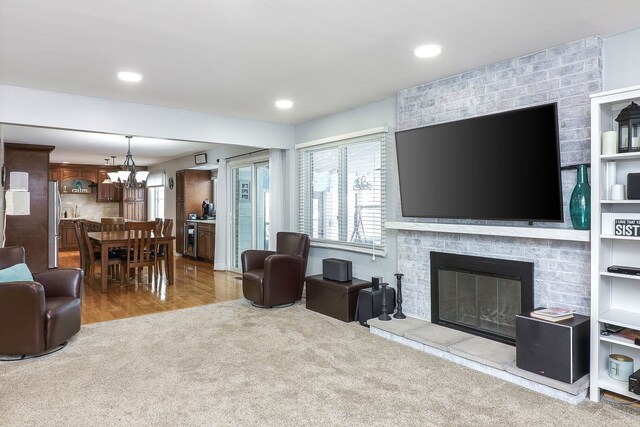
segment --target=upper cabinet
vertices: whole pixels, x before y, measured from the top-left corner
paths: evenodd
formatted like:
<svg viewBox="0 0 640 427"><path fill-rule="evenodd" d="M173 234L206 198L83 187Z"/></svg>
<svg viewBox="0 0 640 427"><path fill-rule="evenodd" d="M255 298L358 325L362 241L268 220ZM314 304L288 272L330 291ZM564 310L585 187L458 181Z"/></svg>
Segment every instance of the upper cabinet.
<svg viewBox="0 0 640 427"><path fill-rule="evenodd" d="M97 186L97 175L96 166L88 165L51 164L50 167L49 179L58 181L59 191L64 194L95 194Z"/></svg>
<svg viewBox="0 0 640 427"><path fill-rule="evenodd" d="M107 173L113 171L113 169L99 169L97 172L97 203L114 202L120 202L122 199L122 190L117 188L116 186L111 183L103 183L108 177Z"/></svg>
<svg viewBox="0 0 640 427"><path fill-rule="evenodd" d="M95 166L85 166L65 165L61 167L62 181L70 179L82 179L90 181L95 183L97 180L96 170Z"/></svg>

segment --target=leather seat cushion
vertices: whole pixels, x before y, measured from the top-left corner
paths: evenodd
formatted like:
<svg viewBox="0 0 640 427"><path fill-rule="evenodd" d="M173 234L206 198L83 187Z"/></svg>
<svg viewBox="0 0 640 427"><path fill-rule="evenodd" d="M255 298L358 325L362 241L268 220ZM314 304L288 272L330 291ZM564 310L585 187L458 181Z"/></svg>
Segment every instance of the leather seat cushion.
<svg viewBox="0 0 640 427"><path fill-rule="evenodd" d="M254 269L243 273L243 293L246 298L258 304L263 305L264 301L262 281L263 281L264 271L263 269Z"/></svg>
<svg viewBox="0 0 640 427"><path fill-rule="evenodd" d="M81 299L70 297L51 297L46 299L45 304L46 330L46 347L49 349L58 345L69 339L80 330L81 318Z"/></svg>

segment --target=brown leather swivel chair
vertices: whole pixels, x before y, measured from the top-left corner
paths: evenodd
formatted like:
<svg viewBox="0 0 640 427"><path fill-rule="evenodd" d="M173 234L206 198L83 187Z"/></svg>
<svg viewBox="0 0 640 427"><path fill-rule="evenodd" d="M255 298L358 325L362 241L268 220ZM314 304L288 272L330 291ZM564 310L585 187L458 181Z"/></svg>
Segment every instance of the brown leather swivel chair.
<svg viewBox="0 0 640 427"><path fill-rule="evenodd" d="M81 303L83 272L80 268L51 270L33 274L34 281L25 281L0 283L0 355L38 355L49 351L63 344L80 330L81 322ZM25 250L20 246L0 248L0 270L25 261Z"/></svg>
<svg viewBox="0 0 640 427"><path fill-rule="evenodd" d="M243 291L244 297L251 301L254 306L267 307L290 305L301 299L310 245L310 238L306 234L287 232L278 232L276 251L258 250L247 250L241 254L243 277Z"/></svg>

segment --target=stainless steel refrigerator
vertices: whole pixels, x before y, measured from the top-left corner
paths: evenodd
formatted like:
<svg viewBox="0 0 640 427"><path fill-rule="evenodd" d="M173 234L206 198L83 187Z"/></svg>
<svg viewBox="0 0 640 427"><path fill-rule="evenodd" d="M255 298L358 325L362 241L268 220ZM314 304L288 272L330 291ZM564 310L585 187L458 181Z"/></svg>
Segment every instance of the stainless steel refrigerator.
<svg viewBox="0 0 640 427"><path fill-rule="evenodd" d="M58 234L61 215L61 198L58 187L58 181L49 181L48 184L48 268L52 269L58 267L58 244L59 238Z"/></svg>

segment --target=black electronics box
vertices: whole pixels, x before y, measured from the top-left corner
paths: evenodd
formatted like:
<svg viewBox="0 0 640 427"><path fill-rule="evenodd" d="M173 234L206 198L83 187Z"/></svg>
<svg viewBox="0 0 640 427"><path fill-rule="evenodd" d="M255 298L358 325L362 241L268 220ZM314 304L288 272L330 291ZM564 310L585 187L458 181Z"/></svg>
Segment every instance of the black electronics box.
<svg viewBox="0 0 640 427"><path fill-rule="evenodd" d="M348 260L344 260L335 258L328 258L323 260L322 264L323 266L323 279L330 280L340 282L348 282L352 280L352 262Z"/></svg>
<svg viewBox="0 0 640 427"><path fill-rule="evenodd" d="M639 395L640 395L640 370L638 370L629 376L628 384L629 386L628 390L633 393Z"/></svg>
<svg viewBox="0 0 640 427"><path fill-rule="evenodd" d="M356 307L355 320L359 321L360 325L366 326L368 320L372 318L380 316L382 313L382 288L376 289L361 289L359 292ZM396 295L395 289L387 285L385 299L387 312L390 316L395 309Z"/></svg>
<svg viewBox="0 0 640 427"><path fill-rule="evenodd" d="M609 272L621 274L632 275L640 276L640 268L631 267L625 266L612 265L607 268L608 273Z"/></svg>
<svg viewBox="0 0 640 427"><path fill-rule="evenodd" d="M629 173L627 176L627 199L632 200L636 200L640 199L640 173Z"/></svg>
<svg viewBox="0 0 640 427"><path fill-rule="evenodd" d="M590 317L575 313L573 318L557 322L551 322L531 317L530 313L516 314L516 366L527 371L567 383L572 383L589 373L590 339Z"/></svg>

